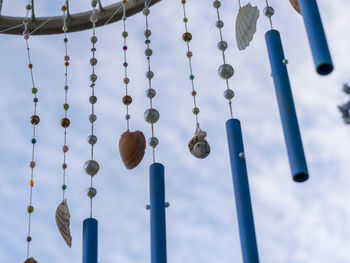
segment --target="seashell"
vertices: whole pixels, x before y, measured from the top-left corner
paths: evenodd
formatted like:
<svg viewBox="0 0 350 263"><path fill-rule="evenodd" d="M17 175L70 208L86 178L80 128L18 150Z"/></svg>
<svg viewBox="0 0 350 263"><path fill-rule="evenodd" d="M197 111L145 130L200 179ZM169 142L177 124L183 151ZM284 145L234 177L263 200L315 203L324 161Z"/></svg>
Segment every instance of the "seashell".
<svg viewBox="0 0 350 263"><path fill-rule="evenodd" d="M250 3L240 8L236 21L236 37L238 48L239 50L243 50L247 47L248 47L253 38L254 34L255 34L256 30L257 21L259 17L259 11L257 7L257 6L252 7Z"/></svg>
<svg viewBox="0 0 350 263"><path fill-rule="evenodd" d="M122 160L127 169L132 169L136 167L142 161L145 151L146 146L146 142L144 134L140 131L131 132L127 131L122 134L122 135L119 141L119 149L121 157Z"/></svg>
<svg viewBox="0 0 350 263"><path fill-rule="evenodd" d="M301 14L300 8L299 5L298 0L289 0L294 9L300 14Z"/></svg>
<svg viewBox="0 0 350 263"><path fill-rule="evenodd" d="M71 247L72 243L72 238L70 234L70 227L69 229L70 223L70 214L66 200L65 200L61 202L57 208L56 213L56 223L61 234L66 243L67 243L68 247Z"/></svg>
<svg viewBox="0 0 350 263"><path fill-rule="evenodd" d="M190 141L188 144L189 149L192 155L196 157L196 158L203 159L207 157L210 153L210 146L206 139L205 138L207 135L207 133L199 128L196 129L195 135Z"/></svg>
<svg viewBox="0 0 350 263"><path fill-rule="evenodd" d="M31 257L32 258L28 258L24 263L38 263L35 259Z"/></svg>

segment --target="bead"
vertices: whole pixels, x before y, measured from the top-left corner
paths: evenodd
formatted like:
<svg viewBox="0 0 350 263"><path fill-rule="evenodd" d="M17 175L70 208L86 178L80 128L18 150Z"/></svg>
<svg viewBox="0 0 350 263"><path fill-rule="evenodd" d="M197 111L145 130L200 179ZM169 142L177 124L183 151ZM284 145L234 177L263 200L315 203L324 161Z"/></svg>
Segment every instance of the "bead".
<svg viewBox="0 0 350 263"><path fill-rule="evenodd" d="M196 91L192 91L191 94L192 96L196 96L197 94L197 92Z"/></svg>
<svg viewBox="0 0 350 263"><path fill-rule="evenodd" d="M26 240L27 242L31 242L32 241L32 237L31 236L27 236Z"/></svg>
<svg viewBox="0 0 350 263"><path fill-rule="evenodd" d="M144 31L144 34L147 39L148 38L150 37L152 33L151 30L147 29Z"/></svg>
<svg viewBox="0 0 350 263"><path fill-rule="evenodd" d="M97 137L94 135L89 135L88 138L88 143L92 145L96 144L97 142Z"/></svg>
<svg viewBox="0 0 350 263"><path fill-rule="evenodd" d="M37 88L32 88L32 92L33 94L37 94L38 90Z"/></svg>
<svg viewBox="0 0 350 263"><path fill-rule="evenodd" d="M151 40L147 39L145 41L146 46L147 44L148 46L151 42Z"/></svg>
<svg viewBox="0 0 350 263"><path fill-rule="evenodd" d="M122 3L124 5L128 4L127 3L127 0L123 0Z"/></svg>
<svg viewBox="0 0 350 263"><path fill-rule="evenodd" d="M124 67L128 67L128 63L126 62L124 62L123 65Z"/></svg>
<svg viewBox="0 0 350 263"><path fill-rule="evenodd" d="M191 33L187 32L185 32L182 36L183 40L186 42L190 42L192 40L192 36Z"/></svg>
<svg viewBox="0 0 350 263"><path fill-rule="evenodd" d="M156 95L156 91L154 89L150 88L151 89L147 89L146 92L146 96L151 99L155 97Z"/></svg>
<svg viewBox="0 0 350 263"><path fill-rule="evenodd" d="M31 141L32 144L35 144L37 141L34 137Z"/></svg>
<svg viewBox="0 0 350 263"><path fill-rule="evenodd" d="M29 3L27 6L26 4L26 10L28 10L28 11L32 9L32 7Z"/></svg>
<svg viewBox="0 0 350 263"><path fill-rule="evenodd" d="M150 11L148 7L145 7L142 12L144 14L142 15L148 16L150 13Z"/></svg>
<svg viewBox="0 0 350 263"><path fill-rule="evenodd" d="M194 80L195 77L192 73L189 77L190 80Z"/></svg>
<svg viewBox="0 0 350 263"><path fill-rule="evenodd" d="M69 108L69 104L65 103L64 105L63 103L63 109L67 111Z"/></svg>
<svg viewBox="0 0 350 263"><path fill-rule="evenodd" d="M124 96L122 100L123 104L128 105L130 105L132 102L132 97L127 95L125 96Z"/></svg>
<svg viewBox="0 0 350 263"><path fill-rule="evenodd" d="M61 8L61 9L63 12L67 11L67 6L63 5Z"/></svg>
<svg viewBox="0 0 350 263"><path fill-rule="evenodd" d="M125 38L129 37L128 36L128 32L124 31L123 33L122 31L122 36Z"/></svg>
<svg viewBox="0 0 350 263"><path fill-rule="evenodd" d="M64 128L68 128L70 125L70 120L68 118L65 118L61 119L61 126Z"/></svg>
<svg viewBox="0 0 350 263"><path fill-rule="evenodd" d="M32 188L34 186L34 182L35 181L31 180L30 179L29 184Z"/></svg>
<svg viewBox="0 0 350 263"><path fill-rule="evenodd" d="M64 55L64 60L68 62L70 59L70 58L67 54L65 57Z"/></svg>
<svg viewBox="0 0 350 263"><path fill-rule="evenodd" d="M150 137L152 138L149 138L148 143L150 147L154 148L158 145L159 141L158 138L154 137Z"/></svg>
<svg viewBox="0 0 350 263"><path fill-rule="evenodd" d="M85 163L84 168L87 174L88 174L92 176L96 175L98 172L100 167L99 166L98 162L97 162L94 160L90 160Z"/></svg>
<svg viewBox="0 0 350 263"><path fill-rule="evenodd" d="M34 207L30 205L30 206L27 207L27 212L30 214L34 212Z"/></svg>
<svg viewBox="0 0 350 263"><path fill-rule="evenodd" d="M269 6L265 7L263 11L265 16L269 18L270 18L274 15L274 11L273 7Z"/></svg>
<svg viewBox="0 0 350 263"><path fill-rule="evenodd" d="M154 77L154 73L152 71L148 71L147 73L146 71L146 78L151 79Z"/></svg>
<svg viewBox="0 0 350 263"><path fill-rule="evenodd" d="M91 49L92 52L96 52L96 48L94 47L92 48Z"/></svg>
<svg viewBox="0 0 350 263"><path fill-rule="evenodd" d="M282 63L286 65L290 62L286 59L283 59Z"/></svg>
<svg viewBox="0 0 350 263"><path fill-rule="evenodd" d="M90 40L92 44L96 44L98 40L99 39L95 36L92 36L90 39Z"/></svg>
<svg viewBox="0 0 350 263"><path fill-rule="evenodd" d="M186 52L186 56L189 58L190 58L194 55L193 54L191 51L187 51L189 52Z"/></svg>
<svg viewBox="0 0 350 263"><path fill-rule="evenodd" d="M130 80L128 77L125 77L123 80L124 84L129 84Z"/></svg>
<svg viewBox="0 0 350 263"><path fill-rule="evenodd" d="M126 45L124 45L123 48L124 52L125 51L128 49Z"/></svg>
<svg viewBox="0 0 350 263"><path fill-rule="evenodd" d="M67 26L63 26L62 29L64 32L68 31L68 27Z"/></svg>
<svg viewBox="0 0 350 263"><path fill-rule="evenodd" d="M183 22L186 23L188 22L188 18L184 17L186 18L183 18Z"/></svg>
<svg viewBox="0 0 350 263"><path fill-rule="evenodd" d="M28 24L28 19L26 18L24 19L23 20L23 24L26 25Z"/></svg>
<svg viewBox="0 0 350 263"><path fill-rule="evenodd" d="M124 14L122 17L123 22L124 21L128 20L127 19L127 18Z"/></svg>
<svg viewBox="0 0 350 263"><path fill-rule="evenodd" d="M89 97L89 101L91 104L95 104L97 101L97 97L95 96L91 96Z"/></svg>
<svg viewBox="0 0 350 263"><path fill-rule="evenodd" d="M95 74L91 74L90 76L90 80L93 82L95 82L97 79L97 75Z"/></svg>
<svg viewBox="0 0 350 263"><path fill-rule="evenodd" d="M90 61L90 65L93 66L97 65L97 59L95 58L91 58Z"/></svg>
<svg viewBox="0 0 350 263"><path fill-rule="evenodd" d="M62 185L61 189L64 191L68 188L67 187L66 185Z"/></svg>
<svg viewBox="0 0 350 263"><path fill-rule="evenodd" d="M218 42L217 46L219 50L224 51L228 48L228 45L226 41L222 41Z"/></svg>
<svg viewBox="0 0 350 263"><path fill-rule="evenodd" d="M67 43L68 41L68 39L66 38L64 38L64 43Z"/></svg>
<svg viewBox="0 0 350 263"><path fill-rule="evenodd" d="M25 33L27 34L24 34L24 39L27 40L30 38L30 34L29 33Z"/></svg>
<svg viewBox="0 0 350 263"><path fill-rule="evenodd" d="M158 111L156 109L152 108L151 108L147 110L146 110L144 114L145 121L151 124L152 124L156 123L159 119L160 116Z"/></svg>
<svg viewBox="0 0 350 263"><path fill-rule="evenodd" d="M231 100L234 96L234 91L230 89L228 89L224 91L224 96L227 100Z"/></svg>
<svg viewBox="0 0 350 263"><path fill-rule="evenodd" d="M92 7L96 7L98 3L98 0L91 0L91 5Z"/></svg>
<svg viewBox="0 0 350 263"><path fill-rule="evenodd" d="M90 20L92 23L96 23L98 20L99 19L97 14L95 13L93 13L92 15L91 13Z"/></svg>
<svg viewBox="0 0 350 263"><path fill-rule="evenodd" d="M181 0L182 5L183 4L186 4L186 0Z"/></svg>
<svg viewBox="0 0 350 263"><path fill-rule="evenodd" d="M36 125L40 123L40 119L38 115L32 115L30 120L31 122L31 124Z"/></svg>
<svg viewBox="0 0 350 263"><path fill-rule="evenodd" d="M63 146L62 150L64 153L68 152L69 148L66 144L65 146Z"/></svg>
<svg viewBox="0 0 350 263"><path fill-rule="evenodd" d="M65 62L65 66L68 67L70 65L69 62Z"/></svg>
<svg viewBox="0 0 350 263"><path fill-rule="evenodd" d="M221 2L217 0L215 0L213 3L213 7L216 8L220 8L221 6Z"/></svg>
<svg viewBox="0 0 350 263"><path fill-rule="evenodd" d="M148 48L145 50L145 55L148 57L152 56L153 52L152 49Z"/></svg>
<svg viewBox="0 0 350 263"><path fill-rule="evenodd" d="M198 115L200 111L198 107L194 107L192 110L193 114Z"/></svg>
<svg viewBox="0 0 350 263"><path fill-rule="evenodd" d="M32 69L33 68L33 64L28 64L28 68Z"/></svg>
<svg viewBox="0 0 350 263"><path fill-rule="evenodd" d="M234 70L232 66L228 64L224 64L219 67L218 72L219 76L226 80L231 78L234 74Z"/></svg>
<svg viewBox="0 0 350 263"><path fill-rule="evenodd" d="M64 90L67 91L68 91L69 87L70 86L65 85L67 86L64 86Z"/></svg>
<svg viewBox="0 0 350 263"><path fill-rule="evenodd" d="M87 193L88 197L92 199L93 198L97 195L97 190L95 188L91 187L89 188Z"/></svg>
<svg viewBox="0 0 350 263"><path fill-rule="evenodd" d="M128 114L126 114L125 117L126 120L128 120L132 117Z"/></svg>
<svg viewBox="0 0 350 263"><path fill-rule="evenodd" d="M34 161L31 161L30 164L30 168L33 168L31 169L35 168L36 164Z"/></svg>
<svg viewBox="0 0 350 263"><path fill-rule="evenodd" d="M63 165L62 163L62 168L65 169L67 168L67 164L65 162Z"/></svg>
<svg viewBox="0 0 350 263"><path fill-rule="evenodd" d="M220 29L224 27L224 22L220 20L219 19L216 23L216 27Z"/></svg>
<svg viewBox="0 0 350 263"><path fill-rule="evenodd" d="M89 116L89 120L92 124L93 123L96 121L97 117L95 114L90 114Z"/></svg>
<svg viewBox="0 0 350 263"><path fill-rule="evenodd" d="M39 102L38 101L38 98L34 98L33 101L35 103Z"/></svg>

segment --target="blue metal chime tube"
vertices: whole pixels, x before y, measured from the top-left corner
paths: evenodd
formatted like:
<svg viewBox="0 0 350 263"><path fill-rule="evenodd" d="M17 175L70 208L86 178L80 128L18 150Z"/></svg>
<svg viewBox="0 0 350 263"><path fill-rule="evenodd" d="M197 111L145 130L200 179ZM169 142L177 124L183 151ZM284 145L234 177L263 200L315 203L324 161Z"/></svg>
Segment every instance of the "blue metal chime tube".
<svg viewBox="0 0 350 263"><path fill-rule="evenodd" d="M299 127L294 104L287 68L284 62L285 60L282 44L279 32L276 30L270 30L265 35L272 73L280 113L284 134L291 169L294 181L299 182L303 182L307 180L309 176L302 143Z"/></svg>
<svg viewBox="0 0 350 263"><path fill-rule="evenodd" d="M333 70L333 65L325 34L316 0L299 0L299 5L304 21L312 53L317 72L321 75L326 75L330 74Z"/></svg>
<svg viewBox="0 0 350 263"><path fill-rule="evenodd" d="M98 257L98 222L95 218L89 218L84 220L83 227L83 263L97 263Z"/></svg>
<svg viewBox="0 0 350 263"><path fill-rule="evenodd" d="M167 263L166 242L166 230L165 207L165 195L164 172L164 166L159 163L155 163L150 166L150 176L149 180L150 184L150 216L151 254L151 263Z"/></svg>
<svg viewBox="0 0 350 263"><path fill-rule="evenodd" d="M233 182L238 220L241 245L242 254L244 263L258 263L259 261L257 244L255 231L253 214L246 165L241 127L239 119L229 119L226 123L228 141L232 173Z"/></svg>

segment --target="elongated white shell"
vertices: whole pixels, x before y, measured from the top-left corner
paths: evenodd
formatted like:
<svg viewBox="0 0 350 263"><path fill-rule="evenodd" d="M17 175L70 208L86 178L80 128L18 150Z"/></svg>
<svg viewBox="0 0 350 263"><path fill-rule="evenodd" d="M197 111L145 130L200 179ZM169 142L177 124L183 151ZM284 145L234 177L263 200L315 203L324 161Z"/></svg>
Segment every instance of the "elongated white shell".
<svg viewBox="0 0 350 263"><path fill-rule="evenodd" d="M250 3L240 8L236 21L236 37L238 48L239 50L243 50L247 47L248 47L253 38L254 35L256 31L257 20L258 20L260 14L258 9L257 6L252 7Z"/></svg>
<svg viewBox="0 0 350 263"><path fill-rule="evenodd" d="M70 214L66 200L65 200L61 202L57 208L56 213L56 223L61 234L63 238L69 247L71 247L72 243L72 238L70 234Z"/></svg>

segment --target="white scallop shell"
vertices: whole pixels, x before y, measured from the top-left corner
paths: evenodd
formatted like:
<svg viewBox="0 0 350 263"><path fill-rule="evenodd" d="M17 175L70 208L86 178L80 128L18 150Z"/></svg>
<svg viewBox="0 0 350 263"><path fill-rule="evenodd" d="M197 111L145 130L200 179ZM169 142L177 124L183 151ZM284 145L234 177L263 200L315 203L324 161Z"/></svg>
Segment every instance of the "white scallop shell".
<svg viewBox="0 0 350 263"><path fill-rule="evenodd" d="M196 129L195 135L190 141L188 144L189 149L192 155L196 157L196 158L203 159L207 157L210 153L210 146L206 139L205 138L207 135L207 133L198 128Z"/></svg>
<svg viewBox="0 0 350 263"><path fill-rule="evenodd" d="M256 31L256 27L259 16L259 11L257 7L257 6L252 7L250 3L240 8L236 21L236 37L238 48L239 50L243 50L247 47L248 47L253 38L254 35Z"/></svg>
<svg viewBox="0 0 350 263"><path fill-rule="evenodd" d="M69 247L71 247L72 243L72 238L70 232L70 214L66 200L65 200L61 202L57 208L56 213L56 223L61 234L63 238Z"/></svg>

